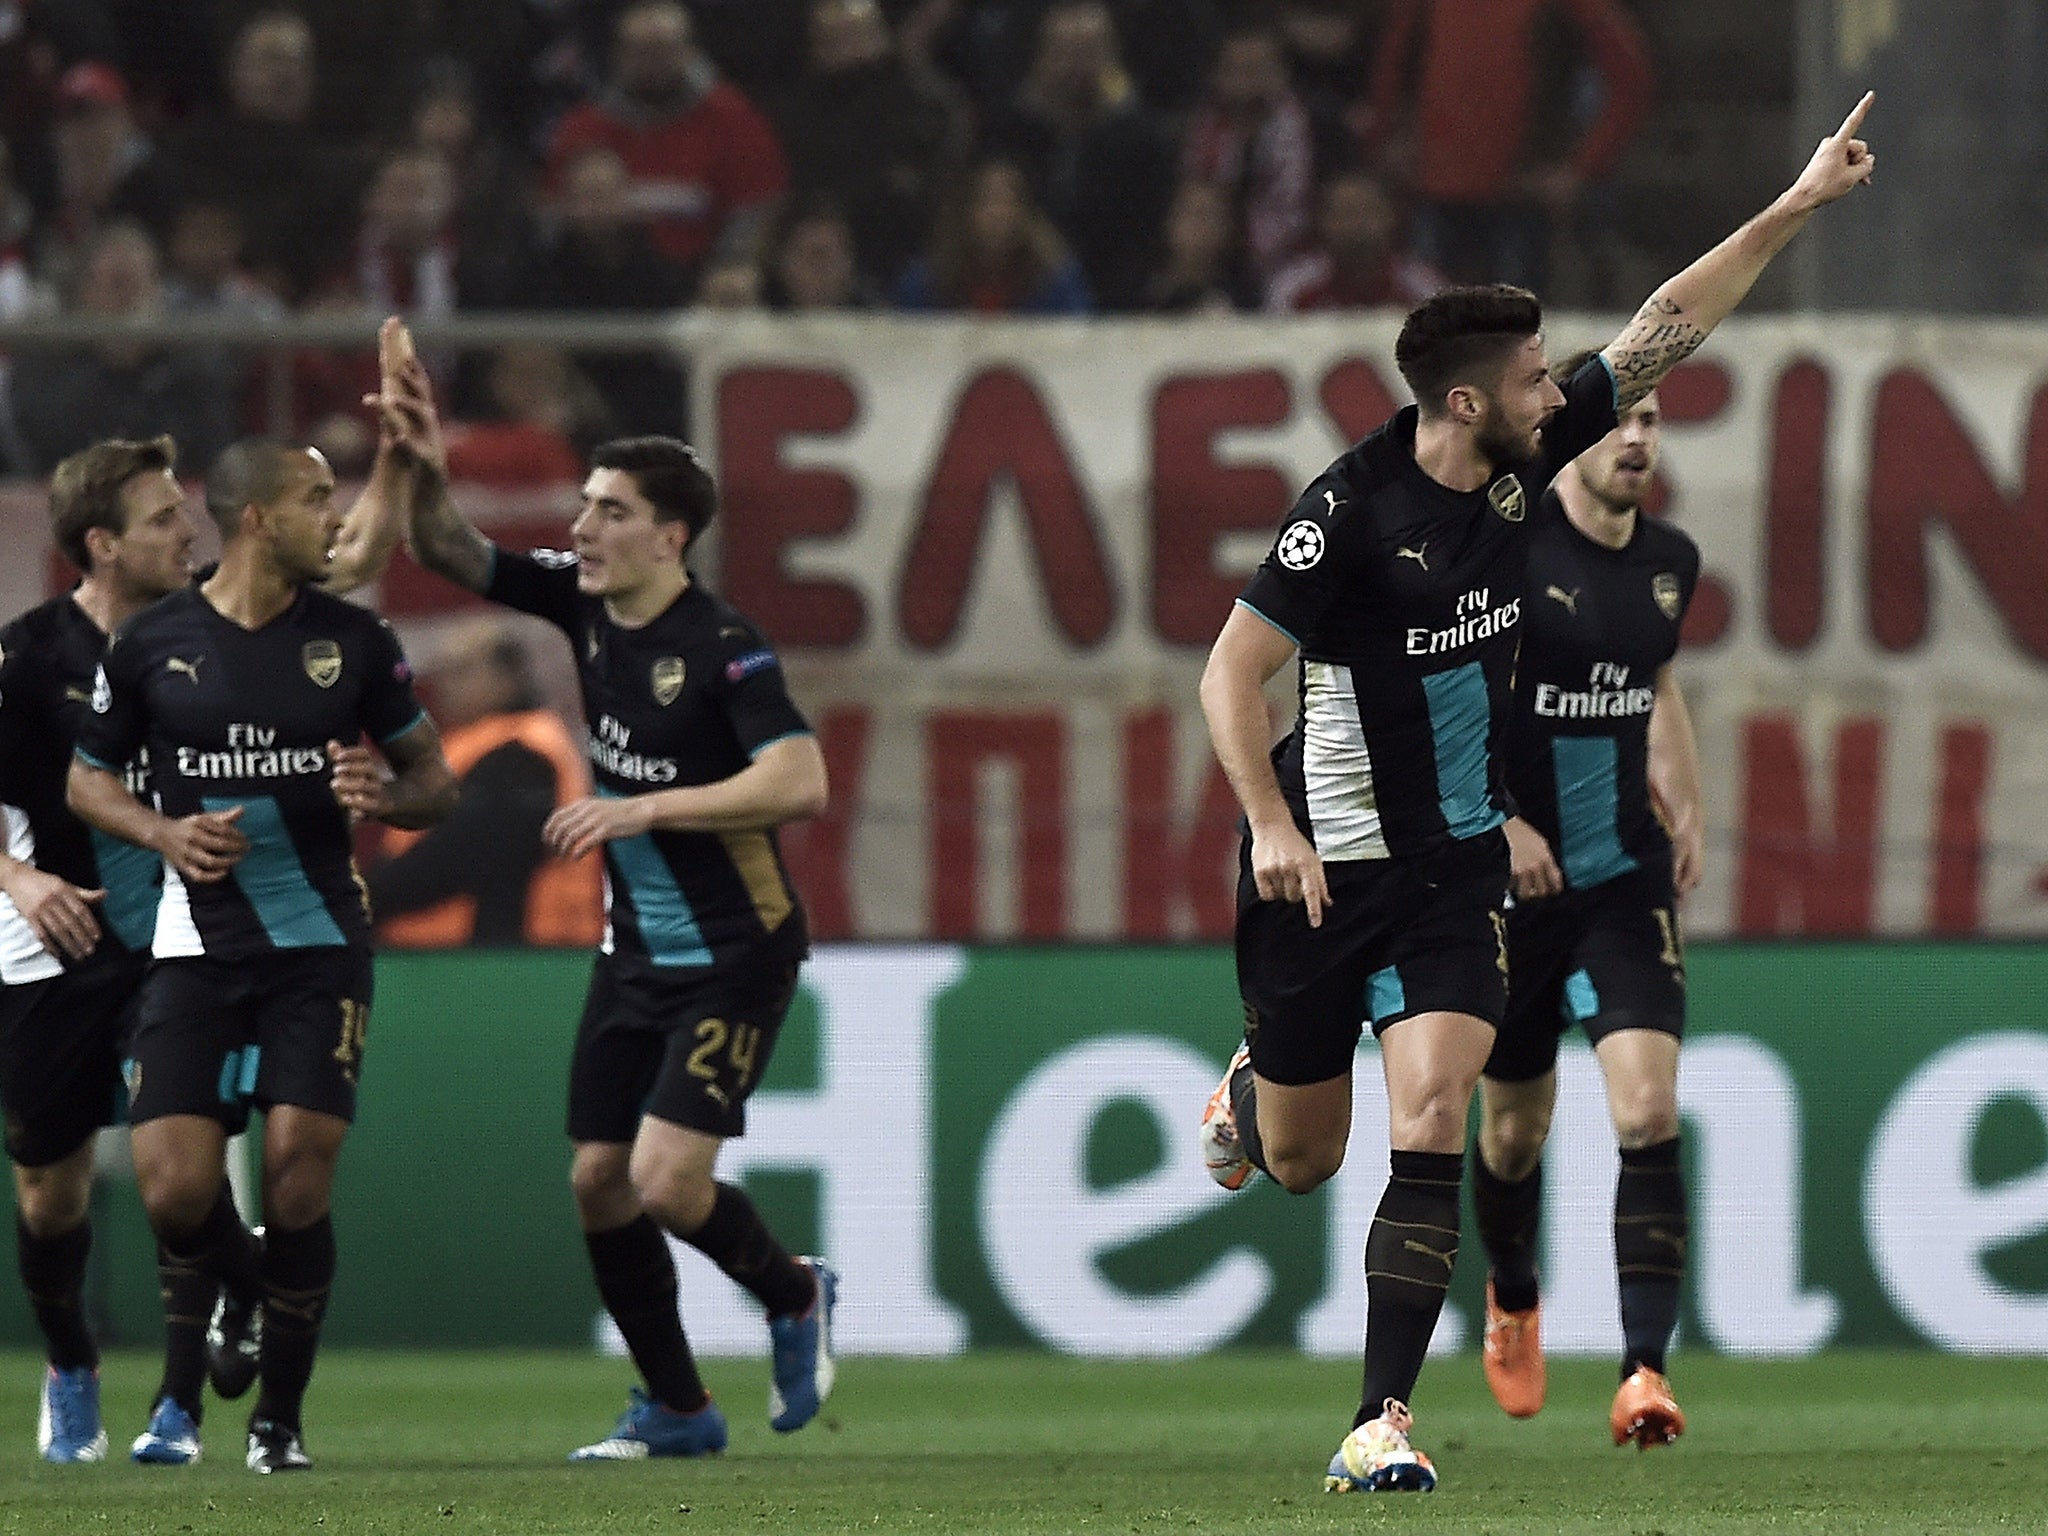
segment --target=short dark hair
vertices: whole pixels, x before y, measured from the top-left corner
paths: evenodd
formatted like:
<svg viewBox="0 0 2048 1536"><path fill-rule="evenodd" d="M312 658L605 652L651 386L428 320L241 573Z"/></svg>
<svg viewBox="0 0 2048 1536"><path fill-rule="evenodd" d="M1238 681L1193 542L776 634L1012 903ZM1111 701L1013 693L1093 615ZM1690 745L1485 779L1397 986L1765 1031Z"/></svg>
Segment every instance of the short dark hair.
<svg viewBox="0 0 2048 1536"><path fill-rule="evenodd" d="M106 439L64 458L54 469L49 488L49 511L53 536L65 557L82 572L91 571L87 534L96 527L118 535L126 531L126 513L119 496L124 486L138 474L176 469L176 446L172 437L163 435L147 440Z"/></svg>
<svg viewBox="0 0 2048 1536"><path fill-rule="evenodd" d="M1410 311L1396 342L1396 363L1424 415L1441 414L1444 395L1457 384L1495 384L1511 352L1543 329L1541 303L1528 289L1506 284L1447 288Z"/></svg>
<svg viewBox="0 0 2048 1536"><path fill-rule="evenodd" d="M208 512L224 540L235 536L244 508L273 501L285 486L292 460L307 453L305 447L269 437L251 437L233 443L214 460L205 477L205 500Z"/></svg>
<svg viewBox="0 0 2048 1536"><path fill-rule="evenodd" d="M657 521L684 521L689 530L685 551L700 537L716 515L719 497L712 477L695 448L675 437L655 435L615 439L602 444L591 454L591 469L613 469L630 475L641 495L650 503Z"/></svg>

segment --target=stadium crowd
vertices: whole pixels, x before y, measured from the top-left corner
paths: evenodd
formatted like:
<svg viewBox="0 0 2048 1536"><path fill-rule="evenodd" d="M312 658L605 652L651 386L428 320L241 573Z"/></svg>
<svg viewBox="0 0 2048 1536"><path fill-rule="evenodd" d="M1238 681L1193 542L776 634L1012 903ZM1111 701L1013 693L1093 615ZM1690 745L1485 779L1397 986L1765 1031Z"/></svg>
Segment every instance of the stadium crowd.
<svg viewBox="0 0 2048 1536"><path fill-rule="evenodd" d="M1611 167L1651 100L1649 48L1621 0L1524 0L1489 8L1485 24L1437 0L315 0L153 6L134 0L0 1L0 319L57 311L99 316L400 311L419 321L466 311L650 311L699 306L1044 314L1299 311L1414 304L1448 280L1544 281L1551 236ZM344 473L366 466L372 446L353 407L374 374L373 359L306 353L291 365L284 421L274 379L255 386L226 353L124 345L20 356L0 419L0 472L40 473L97 437L171 431L195 464L250 427L291 431L320 444ZM579 452L614 432L674 429L681 381L653 358L581 358L524 349L490 358L431 359L458 417L525 424ZM1539 123L1535 99L1584 104Z"/></svg>

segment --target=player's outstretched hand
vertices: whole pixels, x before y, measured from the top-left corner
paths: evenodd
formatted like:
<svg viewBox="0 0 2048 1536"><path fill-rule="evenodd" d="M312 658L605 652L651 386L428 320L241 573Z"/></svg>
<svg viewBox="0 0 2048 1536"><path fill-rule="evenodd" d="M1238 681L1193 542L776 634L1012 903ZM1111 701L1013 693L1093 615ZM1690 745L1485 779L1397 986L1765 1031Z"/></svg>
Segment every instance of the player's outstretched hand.
<svg viewBox="0 0 2048 1536"><path fill-rule="evenodd" d="M337 801L357 819L375 819L390 809L389 780L381 761L368 747L359 743L346 746L335 739L327 743L331 787Z"/></svg>
<svg viewBox="0 0 2048 1536"><path fill-rule="evenodd" d="M652 829L652 809L639 797L608 799L588 797L558 808L550 815L543 829L543 842L552 853L566 859L575 859L614 839L640 835Z"/></svg>
<svg viewBox="0 0 2048 1536"><path fill-rule="evenodd" d="M55 874L27 864L17 865L5 883L5 892L44 949L52 955L71 961L83 960L96 947L101 931L93 907L104 899L106 890L79 888Z"/></svg>
<svg viewBox="0 0 2048 1536"><path fill-rule="evenodd" d="M379 333L380 393L363 396L363 404L377 413L382 445L428 467L446 474L446 451L429 375L418 357L404 320L392 315L382 323Z"/></svg>
<svg viewBox="0 0 2048 1536"><path fill-rule="evenodd" d="M197 883L211 883L224 878L248 851L249 841L236 824L243 814L242 807L236 806L220 811L196 813L172 821L160 853L186 880Z"/></svg>
<svg viewBox="0 0 2048 1536"><path fill-rule="evenodd" d="M1866 92L1834 134L1822 140L1791 190L1792 196L1807 208L1817 208L1845 196L1856 187L1872 180L1876 158L1868 143L1856 135L1875 100L1875 92Z"/></svg>

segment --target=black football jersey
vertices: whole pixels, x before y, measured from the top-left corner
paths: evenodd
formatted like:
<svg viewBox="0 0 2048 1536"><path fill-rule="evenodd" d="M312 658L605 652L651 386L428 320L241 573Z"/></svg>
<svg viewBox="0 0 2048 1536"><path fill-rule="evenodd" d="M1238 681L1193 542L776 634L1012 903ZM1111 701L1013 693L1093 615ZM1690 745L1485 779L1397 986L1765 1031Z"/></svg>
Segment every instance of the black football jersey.
<svg viewBox="0 0 2048 1536"><path fill-rule="evenodd" d="M811 733L808 723L789 697L777 655L750 621L694 581L665 611L641 627L622 626L611 619L601 598L578 592L574 556L546 550L527 555L496 549L486 596L549 621L563 630L575 652L588 727L590 759L598 795L626 796L729 779L776 740ZM663 968L704 967L744 954L772 936L800 948L807 944L805 918L771 829L736 832L657 831L604 844L607 908L603 951Z"/></svg>
<svg viewBox="0 0 2048 1536"><path fill-rule="evenodd" d="M68 594L25 613L0 630L0 814L4 814L9 853L84 889L104 889L107 895L96 909L103 937L86 964L149 948L161 888L162 864L155 854L106 835L80 821L66 806L66 781L73 750L89 711L95 677L108 638ZM46 951L10 901L0 895L0 980L12 983L57 975L63 963ZM121 766L128 787L141 798L149 798L147 749Z"/></svg>
<svg viewBox="0 0 2048 1536"><path fill-rule="evenodd" d="M1604 361L1596 357L1564 383L1565 405L1543 428L1540 458L1502 464L1489 484L1473 492L1456 492L1429 478L1413 456L1418 413L1411 405L1339 458L1305 489L1239 601L1297 643L1299 718L1274 751L1275 768L1298 823L1326 862L1403 856L1488 832L1505 819L1503 754L1528 545L1547 486L1562 467L1615 426L1615 387Z"/></svg>
<svg viewBox="0 0 2048 1536"><path fill-rule="evenodd" d="M1648 731L1658 673L1677 653L1679 627L1697 584L1700 562L1695 542L1672 525L1639 514L1629 544L1613 550L1587 537L1570 522L1553 492L1531 547L1508 759L1509 785L1517 810L1549 840L1568 886L1591 887L1634 869L1669 863L1670 843L1651 807L1647 778Z"/></svg>
<svg viewBox="0 0 2048 1536"><path fill-rule="evenodd" d="M172 818L238 806L250 848L224 880L189 885L167 867L152 952L158 956L235 958L287 949L369 944L367 900L353 861L349 818L331 790L327 741L390 743L424 720L396 633L375 614L314 588L301 588L283 614L251 632L219 613L197 586L169 595L121 626L105 655L76 751L93 766L109 768L148 748L159 809Z"/></svg>

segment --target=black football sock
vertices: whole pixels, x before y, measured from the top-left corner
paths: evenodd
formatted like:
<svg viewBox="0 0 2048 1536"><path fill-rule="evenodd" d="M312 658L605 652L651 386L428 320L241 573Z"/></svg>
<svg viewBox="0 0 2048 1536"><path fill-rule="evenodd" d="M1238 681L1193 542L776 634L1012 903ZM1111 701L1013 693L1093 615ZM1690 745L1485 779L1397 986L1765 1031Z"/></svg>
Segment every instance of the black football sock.
<svg viewBox="0 0 2048 1536"><path fill-rule="evenodd" d="M1614 1238L1625 1349L1621 1373L1624 1379L1642 1365L1662 1374L1669 1341L1676 1325L1689 1236L1689 1219L1680 1161L1680 1139L1675 1137L1642 1149L1621 1149L1614 1212Z"/></svg>
<svg viewBox="0 0 2048 1536"><path fill-rule="evenodd" d="M1367 1311L1363 1394L1354 1427L1381 1415L1386 1398L1408 1404L1449 1286L1458 1251L1463 1154L1392 1151L1391 1175L1371 1226L1365 1248Z"/></svg>
<svg viewBox="0 0 2048 1536"><path fill-rule="evenodd" d="M619 1329L653 1399L677 1412L694 1412L709 1399L699 1374L679 1314L677 1277L665 1237L652 1218L644 1214L622 1227L585 1233L585 1241L601 1299Z"/></svg>
<svg viewBox="0 0 2048 1536"><path fill-rule="evenodd" d="M1541 1162L1523 1180L1505 1181L1493 1173L1482 1154L1473 1159L1473 1193L1477 1227L1489 1260L1498 1304L1506 1311L1523 1313L1538 1303L1537 1241L1542 1192Z"/></svg>
<svg viewBox="0 0 2048 1536"><path fill-rule="evenodd" d="M295 1231L272 1226L266 1233L261 1269L264 1289L259 1397L252 1416L294 1429L301 1428L302 1401L311 1375L336 1267L336 1248L331 1218L324 1216L309 1226Z"/></svg>
<svg viewBox="0 0 2048 1536"><path fill-rule="evenodd" d="M16 1213L17 1266L34 1315L45 1341L49 1363L60 1371L99 1367L99 1353L83 1310L83 1282L93 1234L89 1219L64 1232L44 1237L34 1236Z"/></svg>
<svg viewBox="0 0 2048 1536"><path fill-rule="evenodd" d="M1266 1166L1258 1124L1256 1094L1256 1075L1248 1058L1231 1074L1229 1094L1240 1146L1253 1166L1271 1177L1270 1169Z"/></svg>
<svg viewBox="0 0 2048 1536"><path fill-rule="evenodd" d="M197 1424L202 1420L206 1374L205 1338L219 1284L207 1269L160 1240L156 1246L165 1333L163 1378L152 1402L168 1397L176 1401Z"/></svg>
<svg viewBox="0 0 2048 1536"><path fill-rule="evenodd" d="M804 1313L817 1296L817 1282L809 1269L796 1263L767 1227L748 1196L737 1187L719 1183L710 1216L696 1232L678 1235L717 1264L722 1271L760 1300L771 1317Z"/></svg>
<svg viewBox="0 0 2048 1536"><path fill-rule="evenodd" d="M255 1307L263 1298L262 1243L244 1223L234 1203L230 1186L223 1180L215 1203L193 1239L193 1251L237 1305L247 1308Z"/></svg>

